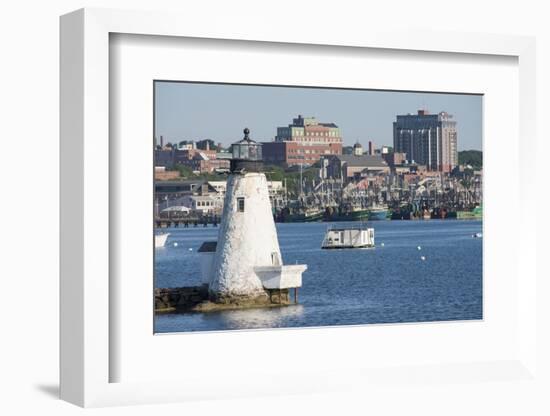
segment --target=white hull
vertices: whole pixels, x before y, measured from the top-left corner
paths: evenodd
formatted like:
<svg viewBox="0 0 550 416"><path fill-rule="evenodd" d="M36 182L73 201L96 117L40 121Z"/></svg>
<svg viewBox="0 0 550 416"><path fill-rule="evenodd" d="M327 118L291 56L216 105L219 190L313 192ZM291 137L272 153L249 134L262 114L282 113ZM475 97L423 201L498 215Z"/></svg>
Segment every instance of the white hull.
<svg viewBox="0 0 550 416"><path fill-rule="evenodd" d="M323 249L336 249L359 248L370 248L375 246L374 237L374 228L351 228L347 229L341 228L328 229L321 247Z"/></svg>
<svg viewBox="0 0 550 416"><path fill-rule="evenodd" d="M155 237L155 248L157 248L164 247L168 237L171 234L167 233L163 233L165 234L156 234Z"/></svg>

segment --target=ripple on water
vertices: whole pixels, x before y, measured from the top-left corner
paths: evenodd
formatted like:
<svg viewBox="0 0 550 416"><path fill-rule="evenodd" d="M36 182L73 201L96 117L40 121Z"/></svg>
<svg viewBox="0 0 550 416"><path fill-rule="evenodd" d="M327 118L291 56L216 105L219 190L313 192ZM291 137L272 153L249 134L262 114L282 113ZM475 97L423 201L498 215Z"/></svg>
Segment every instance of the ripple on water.
<svg viewBox="0 0 550 416"><path fill-rule="evenodd" d="M308 269L303 276L303 287L299 289L299 304L286 307L188 314L163 314L155 317L155 332L202 331L360 324L482 319L482 239L471 238L472 234L483 231L481 221L387 221L373 222L377 247L369 250L321 250L320 246L328 223L277 224L280 245L285 264L308 264ZM171 228L167 246L155 252L155 287L173 287L200 284L200 255L196 251L203 241L217 239L218 228ZM420 260L421 255L426 257L425 261Z"/></svg>

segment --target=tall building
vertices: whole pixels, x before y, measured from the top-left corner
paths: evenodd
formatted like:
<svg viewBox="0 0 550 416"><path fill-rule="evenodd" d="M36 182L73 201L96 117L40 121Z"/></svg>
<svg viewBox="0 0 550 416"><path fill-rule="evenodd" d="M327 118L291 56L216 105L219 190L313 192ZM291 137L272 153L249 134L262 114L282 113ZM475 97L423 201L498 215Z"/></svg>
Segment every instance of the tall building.
<svg viewBox="0 0 550 416"><path fill-rule="evenodd" d="M425 110L418 110L418 114L397 115L396 120L393 124L393 140L395 152L406 153L408 161L427 166L427 170L449 172L458 165L457 130L453 116L445 112L441 112L437 114L430 114Z"/></svg>
<svg viewBox="0 0 550 416"><path fill-rule="evenodd" d="M309 117L305 118L300 115L292 120L294 122L286 127L278 127L276 136L273 142L263 143L263 160L268 163L285 164L289 166L300 164L310 165L318 161L323 155L338 154L342 154L342 139L339 127L333 123L320 123L313 117Z"/></svg>

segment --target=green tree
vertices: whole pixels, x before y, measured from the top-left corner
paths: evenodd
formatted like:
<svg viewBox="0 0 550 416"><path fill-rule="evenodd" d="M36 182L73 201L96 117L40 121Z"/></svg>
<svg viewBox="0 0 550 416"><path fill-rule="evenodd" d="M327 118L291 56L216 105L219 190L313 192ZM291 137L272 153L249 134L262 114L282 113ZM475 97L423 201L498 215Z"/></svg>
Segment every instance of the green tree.
<svg viewBox="0 0 550 416"><path fill-rule="evenodd" d="M459 165L471 165L475 169L481 169L483 166L483 155L481 151L475 150L467 150L458 152Z"/></svg>
<svg viewBox="0 0 550 416"><path fill-rule="evenodd" d="M266 178L270 181L283 181L285 178L285 173L284 169L278 166L272 165L268 165L264 167L264 171L266 175Z"/></svg>
<svg viewBox="0 0 550 416"><path fill-rule="evenodd" d="M176 164L173 169L179 171L181 177L184 178L189 178L195 176L191 168L187 166L180 164Z"/></svg>

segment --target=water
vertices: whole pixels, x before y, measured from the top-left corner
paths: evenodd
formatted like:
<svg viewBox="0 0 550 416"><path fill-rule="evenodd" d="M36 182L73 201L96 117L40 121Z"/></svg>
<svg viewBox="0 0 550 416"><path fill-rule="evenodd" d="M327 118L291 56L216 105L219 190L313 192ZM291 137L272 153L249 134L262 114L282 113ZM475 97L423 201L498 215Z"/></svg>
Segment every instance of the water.
<svg viewBox="0 0 550 416"><path fill-rule="evenodd" d="M370 223L375 229L376 249L321 250L320 246L328 223L276 224L284 263L289 264L308 264L308 269L303 275L303 284L299 291L299 304L278 308L252 309L206 313L160 314L155 317L155 332L203 331L262 328L319 326L482 319L482 238L472 238L473 233L482 232L481 221L432 220L428 221L383 221ZM172 228L165 248L156 250L156 287L200 285L200 269L198 248L203 241L217 239L217 228Z"/></svg>

